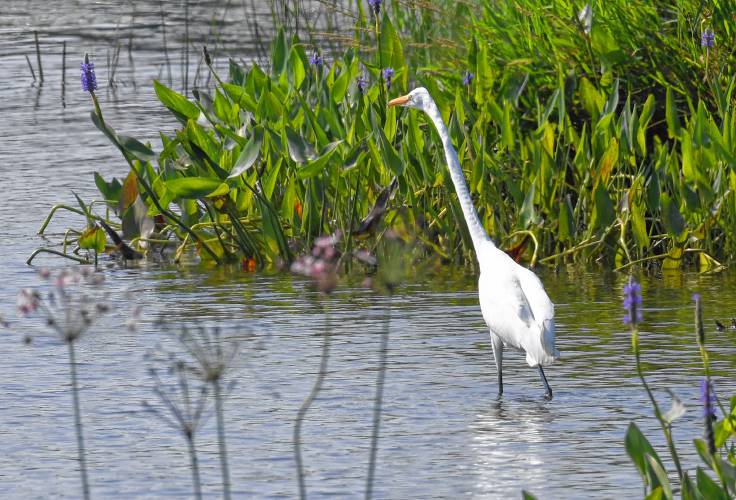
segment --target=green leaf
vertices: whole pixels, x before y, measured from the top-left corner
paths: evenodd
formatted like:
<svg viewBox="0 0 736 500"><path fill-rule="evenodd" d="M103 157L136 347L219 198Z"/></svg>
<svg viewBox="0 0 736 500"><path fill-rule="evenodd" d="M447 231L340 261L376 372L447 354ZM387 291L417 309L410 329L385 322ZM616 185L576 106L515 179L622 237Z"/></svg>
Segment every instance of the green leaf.
<svg viewBox="0 0 736 500"><path fill-rule="evenodd" d="M526 195L521 209L519 213L519 219L523 228L529 227L529 224L534 223L536 216L534 205L536 182L536 178L532 183Z"/></svg>
<svg viewBox="0 0 736 500"><path fill-rule="evenodd" d="M182 177L165 181L166 188L172 192L176 197L181 198L193 199L218 196L228 193L230 188L227 184L223 183L216 179L200 177Z"/></svg>
<svg viewBox="0 0 736 500"><path fill-rule="evenodd" d="M292 160L298 163L303 163L309 160L316 158L316 154L313 147L296 132L291 127L287 126L285 127L288 149Z"/></svg>
<svg viewBox="0 0 736 500"><path fill-rule="evenodd" d="M625 436L625 448L627 453L632 460L644 480L648 482L653 490L659 485L657 478L650 473L649 463L646 457L647 454L654 458L657 462L661 464L659 457L647 439L641 432L633 421L629 426Z"/></svg>
<svg viewBox="0 0 736 500"><path fill-rule="evenodd" d="M609 193L602 183L597 186L595 190L594 197L595 202L591 225L595 229L600 229L605 228L613 222L615 218L614 208Z"/></svg>
<svg viewBox="0 0 736 500"><path fill-rule="evenodd" d="M223 88L230 98L243 109L253 112L257 109L257 105L252 96L248 94L247 90L243 87L229 83L223 83Z"/></svg>
<svg viewBox="0 0 736 500"><path fill-rule="evenodd" d="M668 128L668 136L670 139L680 137L681 127L676 104L673 95L671 87L668 87L666 93L666 121Z"/></svg>
<svg viewBox="0 0 736 500"><path fill-rule="evenodd" d="M94 250L99 253L103 252L105 250L106 238L106 233L102 228L96 225L94 225L86 228L84 232L80 235L79 242L79 247L82 249Z"/></svg>
<svg viewBox="0 0 736 500"><path fill-rule="evenodd" d="M260 125L255 127L251 136L248 142L241 152L228 178L232 178L237 177L252 167L259 155L264 136L264 128Z"/></svg>
<svg viewBox="0 0 736 500"><path fill-rule="evenodd" d="M709 500L728 500L729 497L722 487L709 477L707 473L702 468L698 467L697 470L696 477L698 489L703 496Z"/></svg>
<svg viewBox="0 0 736 500"><path fill-rule="evenodd" d="M671 488L667 474L659 460L646 452L645 456L647 464L656 477L660 485L659 487L662 491L662 494L665 498L672 499L672 493Z"/></svg>
<svg viewBox="0 0 736 500"><path fill-rule="evenodd" d="M151 161L152 162L156 160L157 156L153 150L133 137L118 135L118 141L121 147L132 156L143 162Z"/></svg>
<svg viewBox="0 0 736 500"><path fill-rule="evenodd" d="M669 235L678 240L683 233L686 227L685 221L676 204L667 193L662 193L660 197L661 211L662 218L665 229Z"/></svg>
<svg viewBox="0 0 736 500"><path fill-rule="evenodd" d="M565 242L571 242L575 233L574 229L573 212L569 197L568 199L559 202L559 219L558 240Z"/></svg>
<svg viewBox="0 0 736 500"><path fill-rule="evenodd" d="M378 136L380 145L380 151L383 162L392 172L396 177L400 177L403 173L404 169L404 164L397 152L384 133L383 128L379 126L375 129Z"/></svg>
<svg viewBox="0 0 736 500"><path fill-rule="evenodd" d="M200 112L199 108L184 96L170 89L154 79L154 89L159 99L178 119L184 123L189 119L196 120L199 116Z"/></svg>
<svg viewBox="0 0 736 500"><path fill-rule="evenodd" d="M117 178L113 178L111 182L106 182L98 172L94 172L94 176L95 184L105 200L117 203L120 198L122 186Z"/></svg>
<svg viewBox="0 0 736 500"><path fill-rule="evenodd" d="M286 50L287 52L285 32L282 27L279 31L273 44L271 59L272 63L272 75L276 77L280 76L284 71L286 63Z"/></svg>
<svg viewBox="0 0 736 500"><path fill-rule="evenodd" d="M328 146L320 157L308 162L304 167L297 170L297 176L301 179L307 179L315 176L322 172L334 152L335 148L343 141L337 141L328 145Z"/></svg>
<svg viewBox="0 0 736 500"><path fill-rule="evenodd" d="M535 496L531 493L525 490L522 490L522 500L537 500L537 497Z"/></svg>

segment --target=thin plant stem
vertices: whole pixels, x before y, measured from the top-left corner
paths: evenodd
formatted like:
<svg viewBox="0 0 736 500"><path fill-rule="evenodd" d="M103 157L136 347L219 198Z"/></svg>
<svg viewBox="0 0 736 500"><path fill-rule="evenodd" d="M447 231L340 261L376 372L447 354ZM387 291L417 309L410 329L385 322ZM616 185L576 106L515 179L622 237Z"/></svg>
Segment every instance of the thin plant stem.
<svg viewBox="0 0 736 500"><path fill-rule="evenodd" d="M193 432L190 431L186 437L187 441L191 464L193 485L194 493L194 497L198 500L202 500L201 484L199 468Z"/></svg>
<svg viewBox="0 0 736 500"><path fill-rule="evenodd" d="M659 422L666 440L667 444L678 474L678 478L682 481L683 473L679 459L672 436L670 425L664 419L660 409L646 380L641 366L640 357L640 351L638 339L638 331L635 326L632 335L632 346L635 354L636 362L636 367L637 373L645 389L654 409L655 416Z"/></svg>
<svg viewBox="0 0 736 500"><path fill-rule="evenodd" d="M69 356L69 361L72 390L74 412L78 454L78 458L82 484L83 494L84 500L89 500L90 496L90 489L88 479L85 454L80 408L78 383L77 381L75 353L73 340L67 341Z"/></svg>
<svg viewBox="0 0 736 500"><path fill-rule="evenodd" d="M303 421L311 405L320 391L327 372L331 335L329 317L325 309L325 327L323 333L323 339L321 359L317 378L308 396L304 401L298 411L294 427L293 438L293 444L294 448L300 499L306 499L306 488L301 449L301 432Z"/></svg>
<svg viewBox="0 0 736 500"><path fill-rule="evenodd" d="M215 405L215 410L217 422L218 439L218 443L221 466L223 489L223 497L227 500L231 499L231 489L226 444L225 433L224 414L221 388L219 379L215 379L213 382Z"/></svg>
<svg viewBox="0 0 736 500"><path fill-rule="evenodd" d="M385 328L381 335L381 340L379 354L379 368L377 377L372 426L372 434L365 495L366 500L371 500L373 493L373 486L378 448L378 444L382 406L383 392L384 386L388 352L388 345L390 328L391 308L391 295L389 295L389 300L386 311Z"/></svg>

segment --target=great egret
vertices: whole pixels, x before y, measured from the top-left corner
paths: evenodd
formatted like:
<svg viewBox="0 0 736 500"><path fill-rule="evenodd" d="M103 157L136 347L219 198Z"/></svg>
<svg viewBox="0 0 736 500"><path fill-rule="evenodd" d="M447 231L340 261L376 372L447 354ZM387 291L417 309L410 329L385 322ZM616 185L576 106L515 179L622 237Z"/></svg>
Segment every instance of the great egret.
<svg viewBox="0 0 736 500"><path fill-rule="evenodd" d="M552 400L552 391L548 383L542 367L551 364L560 355L555 345L554 307L538 277L531 271L519 265L504 252L496 247L484 229L473 205L465 179L450 137L439 110L426 88L418 88L406 95L389 101L388 105L409 107L424 111L434 124L442 141L448 167L473 243L480 269L479 286L480 307L485 321L490 330L493 352L498 374L498 398L503 394L502 360L504 346L525 351L527 364L532 367L537 367L545 390L545 399Z"/></svg>

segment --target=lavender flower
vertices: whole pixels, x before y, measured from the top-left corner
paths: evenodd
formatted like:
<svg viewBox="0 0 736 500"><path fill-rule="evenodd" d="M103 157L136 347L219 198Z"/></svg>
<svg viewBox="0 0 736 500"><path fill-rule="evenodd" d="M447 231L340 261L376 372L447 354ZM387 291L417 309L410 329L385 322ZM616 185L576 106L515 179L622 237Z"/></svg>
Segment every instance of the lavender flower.
<svg viewBox="0 0 736 500"><path fill-rule="evenodd" d="M89 62L89 58L88 55L85 55L85 59L81 66L81 80L82 90L88 92L93 93L97 88L97 84L94 67L93 63Z"/></svg>
<svg viewBox="0 0 736 500"><path fill-rule="evenodd" d="M322 57L320 56L318 52L315 51L310 57L309 60L309 64L313 66L316 66L319 70L322 67L324 62Z"/></svg>
<svg viewBox="0 0 736 500"><path fill-rule="evenodd" d="M385 81L387 90L390 90L391 86L391 79L394 77L395 73L394 69L390 67L388 67L383 69L382 74L383 77Z"/></svg>
<svg viewBox="0 0 736 500"><path fill-rule="evenodd" d="M624 296L623 305L626 312L624 319L624 323L627 324L635 325L643 321L641 290L640 284L632 279L628 284L624 286Z"/></svg>
<svg viewBox="0 0 736 500"><path fill-rule="evenodd" d="M356 83L357 87L361 94L364 94L366 90L368 83L367 79L361 73L356 79Z"/></svg>
<svg viewBox="0 0 736 500"><path fill-rule="evenodd" d="M714 45L715 36L714 33L711 29L707 29L702 32L701 37L701 47L712 48Z"/></svg>
<svg viewBox="0 0 736 500"><path fill-rule="evenodd" d="M463 81L463 85L468 86L470 85L475 75L472 72L466 71L462 81Z"/></svg>
<svg viewBox="0 0 736 500"><path fill-rule="evenodd" d="M715 409L716 402L715 393L712 384L707 378L702 378L700 386L700 400L703 406L703 417L713 419L716 415L716 407Z"/></svg>
<svg viewBox="0 0 736 500"><path fill-rule="evenodd" d="M382 0L368 0L368 4L376 17L380 14L381 4L382 6Z"/></svg>

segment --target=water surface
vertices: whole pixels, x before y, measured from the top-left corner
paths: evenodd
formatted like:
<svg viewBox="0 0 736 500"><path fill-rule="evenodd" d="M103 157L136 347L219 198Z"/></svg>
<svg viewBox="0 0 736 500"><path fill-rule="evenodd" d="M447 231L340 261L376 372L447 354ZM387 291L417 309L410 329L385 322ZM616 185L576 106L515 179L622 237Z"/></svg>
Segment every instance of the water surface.
<svg viewBox="0 0 736 500"><path fill-rule="evenodd" d="M629 336L621 322L620 295L627 276L568 268L539 271L557 308L559 362L546 371L556 397L545 403L539 378L518 353L506 354L504 399L496 402L496 380L489 339L478 307L473 276L449 271L403 284L392 299L346 283L329 298L319 299L304 280L283 275L267 276L152 263L129 269L105 261L102 266L114 309L79 344L81 392L93 495L100 498L184 497L192 490L184 439L142 408L142 401L157 404L144 356L160 347L177 348L168 331L155 324L159 317L186 324L217 325L242 347L230 378L238 382L225 404L233 487L239 496L294 497L297 491L291 439L295 415L316 377L324 328L329 324L332 346L324 388L305 421L303 438L308 490L313 496L361 497L367 465L378 348L387 310L391 306L389 357L375 490L377 498L515 497L523 487L544 498L640 497L641 480L624 452L623 437L628 423L634 420L665 454L651 409L635 375ZM78 62L84 52L93 54L100 70L100 96L107 120L121 132L155 142L158 129L173 131L176 122L157 104L150 83L153 78L168 79L160 20L163 5L174 87L181 88L183 21L180 2L49 2L9 0L0 19L0 89L5 119L0 126L0 171L3 189L0 282L0 313L15 321L14 304L17 289L38 284L36 270L25 265L28 254L45 241L34 235L46 213L55 202L74 203L72 188L87 200L97 196L91 173L125 176L125 162L89 121L90 99L77 90ZM0 489L8 498L80 497L65 346L44 332L39 321L23 320L0 335L0 445ZM723 397L735 393L736 334L712 332L713 318L728 319L736 309L735 276L673 275L643 278L646 322L642 334L645 364L663 406L668 406L667 387L689 407L673 432L689 469L699 464L690 441L702 433L698 402L700 363L693 332L691 292L702 293L716 385ZM259 55L246 21L226 22L212 34L212 12L222 14L222 2L199 2L191 14L191 38L218 48L217 64L224 68L226 54L246 61ZM205 490L212 495L220 491L213 418L208 420L198 438ZM32 29L40 31L46 82L33 85L24 55L34 60ZM122 44L117 85L111 89L104 61ZM53 242L66 227L83 228L84 220L63 214L51 227ZM66 107L61 102L61 40L68 41ZM124 326L135 304L143 305L144 317L134 332ZM232 2L230 7L245 18L249 3ZM61 267L59 259L39 258L38 265ZM191 62L189 83L196 81L196 62ZM21 344L24 333L34 337L31 347ZM270 12L262 12L262 27L269 23Z"/></svg>

